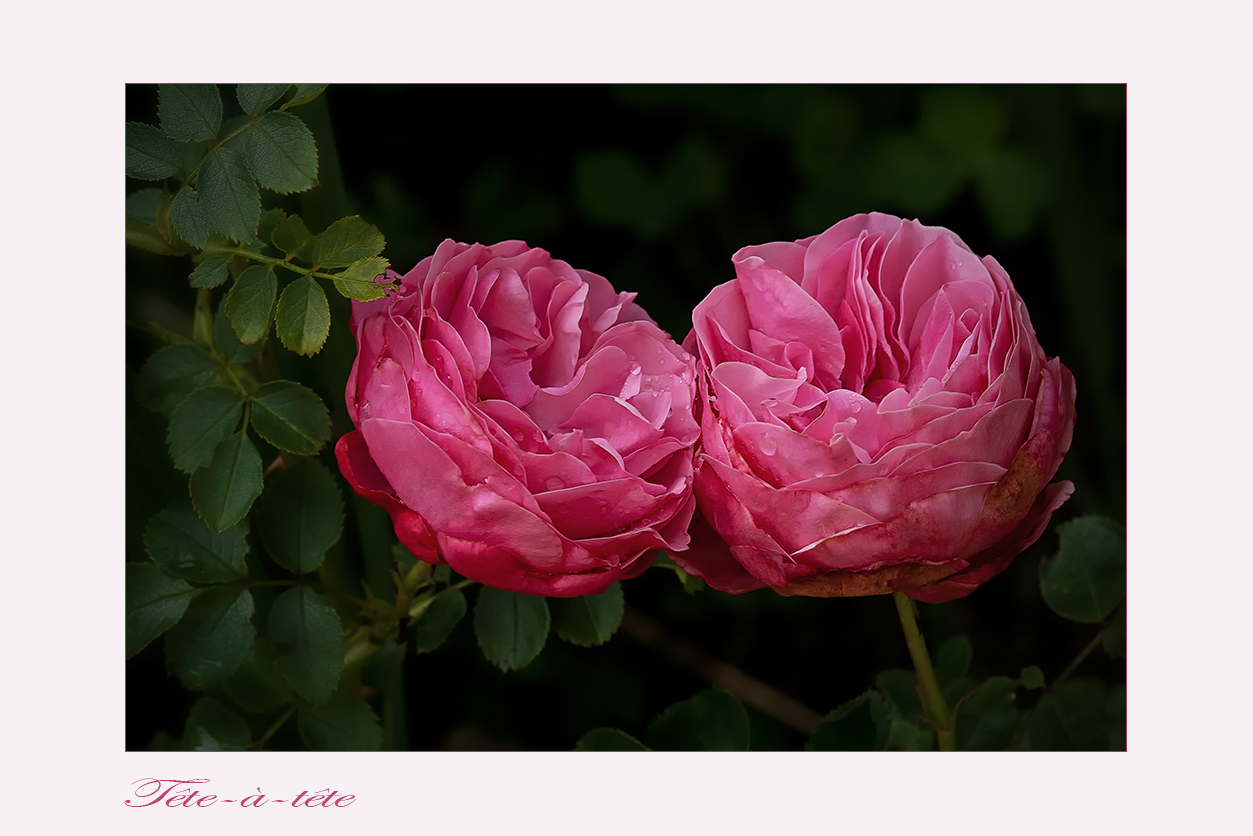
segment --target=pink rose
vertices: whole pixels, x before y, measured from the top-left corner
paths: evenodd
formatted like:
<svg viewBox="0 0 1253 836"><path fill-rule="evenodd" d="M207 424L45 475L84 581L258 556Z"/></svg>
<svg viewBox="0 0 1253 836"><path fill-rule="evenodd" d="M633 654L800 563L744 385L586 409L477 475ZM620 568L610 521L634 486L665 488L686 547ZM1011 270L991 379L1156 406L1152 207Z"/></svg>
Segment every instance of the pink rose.
<svg viewBox="0 0 1253 836"><path fill-rule="evenodd" d="M388 510L400 541L424 561L448 564L465 577L508 591L562 597L602 592L613 582L640 574L660 549L684 550L693 511L694 447L701 431L693 415L695 361L633 303L634 293L616 293L607 280L512 240L488 247L445 241L403 278L399 289L383 299L353 305L352 325L359 349L345 393L355 430L341 438L335 449L342 472L358 493Z"/></svg>
<svg viewBox="0 0 1253 836"><path fill-rule="evenodd" d="M918 600L937 603L964 596L1001 571L1042 533L1052 513L1072 494L1071 482L1049 484L1070 444L1075 415L1073 377L1058 359L1044 356L1023 304L1004 269L991 256L980 260L950 231L880 214L849 217L817 237L743 248L733 257L737 279L717 287L696 307L685 348L698 353L702 445L695 488L699 506L691 549L674 560L721 591L741 592L768 586L782 594L827 597L905 592Z"/></svg>

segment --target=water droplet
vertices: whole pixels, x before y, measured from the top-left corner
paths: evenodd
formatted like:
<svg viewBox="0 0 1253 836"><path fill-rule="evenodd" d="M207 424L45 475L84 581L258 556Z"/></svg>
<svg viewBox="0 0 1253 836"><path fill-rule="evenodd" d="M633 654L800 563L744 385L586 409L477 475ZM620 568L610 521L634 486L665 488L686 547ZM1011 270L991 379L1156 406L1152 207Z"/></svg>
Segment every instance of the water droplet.
<svg viewBox="0 0 1253 836"><path fill-rule="evenodd" d="M566 504L559 504L558 508L559 513L564 514L569 513L569 506Z"/></svg>
<svg viewBox="0 0 1253 836"><path fill-rule="evenodd" d="M546 479L545 484L549 490L557 490L562 488L565 486L563 480L557 476L551 476Z"/></svg>
<svg viewBox="0 0 1253 836"><path fill-rule="evenodd" d="M765 436L761 438L760 447L761 451L766 455L772 456L776 454L778 447L777 441L771 436Z"/></svg>

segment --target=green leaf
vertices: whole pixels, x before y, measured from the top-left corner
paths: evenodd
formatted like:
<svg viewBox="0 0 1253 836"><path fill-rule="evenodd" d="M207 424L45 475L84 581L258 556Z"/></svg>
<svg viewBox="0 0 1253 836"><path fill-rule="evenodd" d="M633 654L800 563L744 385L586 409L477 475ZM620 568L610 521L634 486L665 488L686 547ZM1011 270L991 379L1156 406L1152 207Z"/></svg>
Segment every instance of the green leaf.
<svg viewBox="0 0 1253 836"><path fill-rule="evenodd" d="M269 242L276 227L287 218L286 212L280 208L275 207L263 211L259 220L257 233L258 239L262 244Z"/></svg>
<svg viewBox="0 0 1253 836"><path fill-rule="evenodd" d="M288 256L294 256L305 246L312 237L303 220L297 215L292 215L275 226L269 238L274 245Z"/></svg>
<svg viewBox="0 0 1253 836"><path fill-rule="evenodd" d="M126 213L129 218L133 218L153 227L157 225L157 215L162 193L162 189L150 188L144 188L129 194L126 199Z"/></svg>
<svg viewBox="0 0 1253 836"><path fill-rule="evenodd" d="M181 154L175 143L160 130L154 126L138 122L129 122L126 126L126 173L128 177L144 180L159 180L179 175L181 167Z"/></svg>
<svg viewBox="0 0 1253 836"><path fill-rule="evenodd" d="M1055 557L1041 561L1039 573L1041 593L1049 607L1064 618L1081 623L1098 623L1110 614L1126 596L1126 555L1125 536L1120 526L1105 517L1084 516L1058 526L1060 545Z"/></svg>
<svg viewBox="0 0 1253 836"><path fill-rule="evenodd" d="M272 711L290 700L292 691L274 667L275 654L270 643L258 635L248 656L232 675L222 683L222 690L238 705L248 712L261 713Z"/></svg>
<svg viewBox="0 0 1253 836"><path fill-rule="evenodd" d="M391 285L387 283L376 283L376 278L384 274L390 265L388 260L380 256L372 256L354 262L335 277L334 285L341 295L361 301L368 301L383 297Z"/></svg>
<svg viewBox="0 0 1253 836"><path fill-rule="evenodd" d="M226 583L246 577L245 555L247 551L243 527L237 526L220 533L213 533L196 515L190 507L184 504L177 504L164 509L152 517L145 528L143 538L146 552L153 561L171 574L198 583Z"/></svg>
<svg viewBox="0 0 1253 836"><path fill-rule="evenodd" d="M248 590L232 586L217 586L200 590L182 618L166 636L166 657L171 669L186 686L193 690L202 690L228 677L247 657L253 643L255 632L250 622L254 609L253 599Z"/></svg>
<svg viewBox="0 0 1253 836"><path fill-rule="evenodd" d="M257 116L281 97L291 85L287 84L237 84L236 89L236 98L244 112L250 116Z"/></svg>
<svg viewBox="0 0 1253 836"><path fill-rule="evenodd" d="M1110 742L1107 696L1101 681L1090 678L1075 678L1065 682L1055 694L1045 694L1035 706L1028 730L1028 744L1030 749L1040 751L1093 751L1108 750Z"/></svg>
<svg viewBox="0 0 1253 836"><path fill-rule="evenodd" d="M874 685L887 699L901 717L911 720L923 716L923 710L916 689L916 677L913 671L895 668L882 671L875 676Z"/></svg>
<svg viewBox="0 0 1253 836"><path fill-rule="evenodd" d="M176 194L171 205L170 220L174 230L184 241L198 249L203 248L207 241L209 230L208 220L193 188L185 185Z"/></svg>
<svg viewBox="0 0 1253 836"><path fill-rule="evenodd" d="M276 316L277 333L284 346L300 355L311 356L321 349L329 333L330 321L329 303L324 291L317 282L311 279L296 278L284 289L278 301Z"/></svg>
<svg viewBox="0 0 1253 836"><path fill-rule="evenodd" d="M301 707L298 713L298 727L301 737L310 749L316 751L378 751L382 746L382 730L377 716L365 702L358 701L323 708Z"/></svg>
<svg viewBox="0 0 1253 836"><path fill-rule="evenodd" d="M618 729L605 727L590 730L579 740L575 747L575 751L651 751L648 747L635 738Z"/></svg>
<svg viewBox="0 0 1253 836"><path fill-rule="evenodd" d="M1035 665L1022 668L1018 682L1019 681L1020 686L1029 689L1043 688L1045 683L1044 675L1042 669Z"/></svg>
<svg viewBox="0 0 1253 836"><path fill-rule="evenodd" d="M299 576L320 568L326 552L340 537L344 519L343 504L339 489L329 471L317 461L307 460L276 475L265 491L256 516L259 534L268 554L280 565Z"/></svg>
<svg viewBox="0 0 1253 836"><path fill-rule="evenodd" d="M411 633L412 643L417 653L426 653L437 649L448 637L467 611L467 601L460 589L447 589L434 596L427 607L412 625Z"/></svg>
<svg viewBox="0 0 1253 836"><path fill-rule="evenodd" d="M222 102L216 84L163 84L158 86L158 112L162 130L172 139L180 142L213 139L221 125L222 113Z"/></svg>
<svg viewBox="0 0 1253 836"><path fill-rule="evenodd" d="M322 596L306 586L301 585L289 589L276 599L269 614L267 637L276 650L275 667L297 693L311 703L322 703L329 699L338 683L343 659L343 631L338 615Z"/></svg>
<svg viewBox="0 0 1253 836"><path fill-rule="evenodd" d="M346 267L359 260L380 254L385 246L384 236L372 225L357 216L348 216L339 220L310 240L301 253L301 257L320 268Z"/></svg>
<svg viewBox="0 0 1253 836"><path fill-rule="evenodd" d="M706 689L691 699L671 705L651 724L645 737L646 743L655 750L701 751L742 751L748 749L750 728L747 713L743 705L732 695L719 689Z"/></svg>
<svg viewBox="0 0 1253 836"><path fill-rule="evenodd" d="M266 343L263 338L249 345L242 345L235 334L225 308L226 297L223 298L213 319L213 341L216 352L229 364L243 364L251 362L259 356Z"/></svg>
<svg viewBox="0 0 1253 836"><path fill-rule="evenodd" d="M604 593L570 598L553 598L549 603L552 615L552 626L556 633L563 639L579 646L588 647L602 644L610 638L618 628L624 614L624 600L621 585L615 581Z"/></svg>
<svg viewBox="0 0 1253 836"><path fill-rule="evenodd" d="M316 454L330 437L331 423L328 409L315 392L293 381L279 380L264 384L256 389L252 396L251 422L256 432L269 443L280 449L306 456Z"/></svg>
<svg viewBox="0 0 1253 836"><path fill-rule="evenodd" d="M224 309L231 326L240 343L247 345L257 343L265 336L273 315L277 293L277 282L272 265L253 265L244 270L236 279L224 300Z"/></svg>
<svg viewBox="0 0 1253 836"><path fill-rule="evenodd" d="M1003 751L1009 748L1019 734L1024 722L1024 713L1016 707L1006 706L983 715L973 716L961 716L958 720L958 748L963 750L978 751Z"/></svg>
<svg viewBox="0 0 1253 836"><path fill-rule="evenodd" d="M231 147L221 146L206 156L198 176L200 202L212 227L225 236L241 243L248 243L255 239L261 211L259 191L243 155Z"/></svg>
<svg viewBox="0 0 1253 836"><path fill-rule="evenodd" d="M481 588L475 605L474 624L478 644L487 659L503 671L518 670L529 664L541 651L546 641L550 625L550 614L545 598L500 590L486 586Z"/></svg>
<svg viewBox="0 0 1253 836"><path fill-rule="evenodd" d="M195 470L190 479L191 497L198 513L216 531L222 531L240 521L247 513L253 502L262 493L262 463L256 448L244 431L229 436L215 446L210 465Z"/></svg>
<svg viewBox="0 0 1253 836"><path fill-rule="evenodd" d="M246 722L211 697L202 697L193 706L185 726L184 742L189 751L244 751L251 743L251 733Z"/></svg>
<svg viewBox="0 0 1253 836"><path fill-rule="evenodd" d="M913 721L898 714L893 707L890 722L888 736L887 749L891 751L932 751L935 747L935 734L932 729L921 724L921 721Z"/></svg>
<svg viewBox="0 0 1253 836"><path fill-rule="evenodd" d="M317 185L318 155L315 140L310 130L298 117L289 113L274 111L261 116L247 131L247 149L249 166L261 186L281 194L305 191Z"/></svg>
<svg viewBox="0 0 1253 836"><path fill-rule="evenodd" d="M216 288L225 282L229 276L229 266L232 259L232 255L218 255L205 258L196 265L190 276L190 286L198 288Z"/></svg>
<svg viewBox="0 0 1253 836"><path fill-rule="evenodd" d="M126 568L126 654L128 659L134 656L156 638L176 624L183 615L196 591L183 580L171 578L155 565L148 563L127 563Z"/></svg>
<svg viewBox="0 0 1253 836"><path fill-rule="evenodd" d="M986 714L1005 707L1013 701L1015 696L1015 691L1018 686L1018 680L1003 676L993 676L978 685L965 699L961 704L960 711L967 714L978 715Z"/></svg>
<svg viewBox="0 0 1253 836"><path fill-rule="evenodd" d="M970 640L964 636L954 636L943 643L936 654L934 668L937 679L942 688L966 676L971 665L973 650Z"/></svg>
<svg viewBox="0 0 1253 836"><path fill-rule="evenodd" d="M872 690L862 694L826 715L808 740L805 749L813 751L868 751L883 750L887 748L890 721L888 704L882 695Z"/></svg>
<svg viewBox="0 0 1253 836"><path fill-rule="evenodd" d="M324 84L296 84L292 99L280 107L280 110L285 110L311 102L320 95L325 90L328 85Z"/></svg>
<svg viewBox="0 0 1253 836"><path fill-rule="evenodd" d="M215 447L237 428L243 407L242 395L237 391L223 386L209 385L192 391L172 412L166 439L175 468L188 473L211 462Z"/></svg>
<svg viewBox="0 0 1253 836"><path fill-rule="evenodd" d="M193 391L212 382L217 374L217 365L211 356L195 345L188 342L163 347L154 352L141 369L135 381L135 396L140 403L168 415L172 413L178 404Z"/></svg>

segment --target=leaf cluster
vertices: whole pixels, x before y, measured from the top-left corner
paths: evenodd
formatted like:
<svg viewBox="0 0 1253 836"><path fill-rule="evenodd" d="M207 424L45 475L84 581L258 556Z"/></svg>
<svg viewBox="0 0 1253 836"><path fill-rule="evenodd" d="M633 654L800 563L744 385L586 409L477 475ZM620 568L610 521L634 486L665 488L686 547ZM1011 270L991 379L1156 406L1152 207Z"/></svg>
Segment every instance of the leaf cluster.
<svg viewBox="0 0 1253 836"><path fill-rule="evenodd" d="M240 344L250 347L263 341L273 323L280 342L291 351L308 357L321 350L329 333L331 308L319 280L329 280L343 296L364 301L379 298L393 285L376 281L389 273L383 234L358 216L344 217L314 236L301 218L276 207L262 211L261 189L284 195L308 190L317 184L318 154L313 133L291 109L315 99L326 85L236 85L235 96L242 113L224 120L222 95L215 84L159 85L159 126L134 121L127 125L127 175L136 180L161 181L161 187L141 189L127 197L127 240L131 245L166 255L193 255L196 262L188 280L193 288L214 289L233 279L225 298L225 315ZM298 275L279 287L278 268Z"/></svg>
<svg viewBox="0 0 1253 836"><path fill-rule="evenodd" d="M1024 667L1017 677L999 675L977 680L969 675L974 651L968 638L956 635L941 645L935 656L935 674L951 713L959 750L1029 749L1034 750L1107 749L1125 747L1125 688L1108 689L1096 678L1070 678L1073 671L1099 644L1112 659L1125 654L1125 618L1119 608L1125 598L1125 536L1120 526L1106 518L1086 515L1059 526L1060 547L1058 553L1040 564L1040 592L1053 612L1078 623L1101 623L1102 629L1070 666L1049 683L1039 666ZM874 687L826 715L806 746L812 750L934 749L934 730L926 723L914 672L892 668L877 675Z"/></svg>

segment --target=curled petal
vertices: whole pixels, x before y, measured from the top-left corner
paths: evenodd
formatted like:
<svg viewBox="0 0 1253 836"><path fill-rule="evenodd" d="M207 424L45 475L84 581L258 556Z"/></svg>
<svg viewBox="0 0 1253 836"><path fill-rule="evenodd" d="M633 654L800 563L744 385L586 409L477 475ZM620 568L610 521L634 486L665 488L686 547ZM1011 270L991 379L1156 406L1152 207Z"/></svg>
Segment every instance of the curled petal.
<svg viewBox="0 0 1253 836"><path fill-rule="evenodd" d="M697 354L701 451L696 483L698 507L691 551L677 561L718 588L737 593L766 585L785 595L842 596L907 591L921 600L946 600L966 594L1000 571L1037 537L1072 490L1068 483L1049 484L1069 446L1075 418L1075 381L1059 360L1045 357L1010 278L994 259L980 259L950 231L875 213L848 218L816 237L744 248L733 256L736 279L714 289L696 309L686 347Z"/></svg>
<svg viewBox="0 0 1253 836"><path fill-rule="evenodd" d="M700 431L694 411L695 360L652 322L630 294L616 291L604 277L574 268L516 240L487 246L445 241L384 299L354 304L351 322L359 348L344 394L355 428L335 448L341 471L359 494L386 509L402 542L426 562L445 562L467 577L498 588L537 595L570 596L601 592L614 582L644 572L659 550L683 551L694 508L694 454Z"/></svg>

